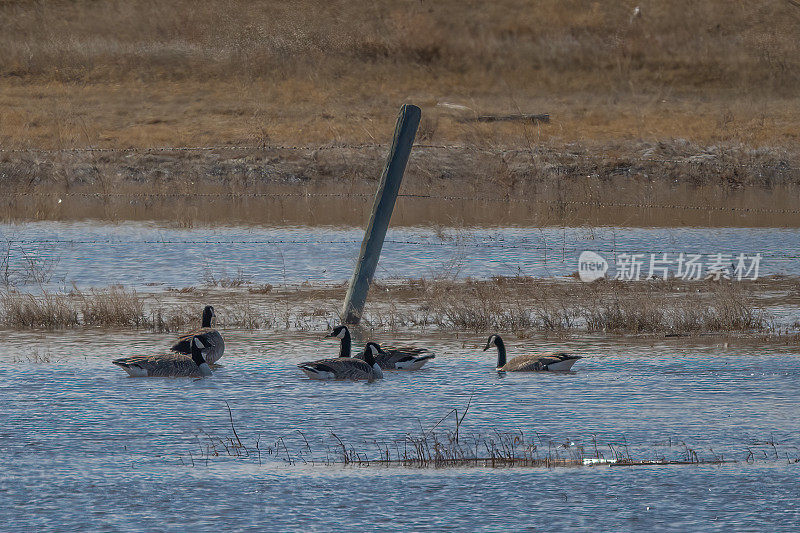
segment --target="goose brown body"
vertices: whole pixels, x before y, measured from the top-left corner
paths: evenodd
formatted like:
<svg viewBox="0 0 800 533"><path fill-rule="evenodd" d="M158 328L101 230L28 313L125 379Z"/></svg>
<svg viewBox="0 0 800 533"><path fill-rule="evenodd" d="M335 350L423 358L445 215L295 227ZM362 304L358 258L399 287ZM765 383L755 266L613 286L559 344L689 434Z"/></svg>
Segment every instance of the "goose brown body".
<svg viewBox="0 0 800 533"><path fill-rule="evenodd" d="M376 360L381 368L387 370L415 370L420 368L429 360L435 358L435 354L424 348L406 347L381 346L381 352L376 356ZM364 354L362 352L354 356L360 359L363 359Z"/></svg>
<svg viewBox="0 0 800 533"><path fill-rule="evenodd" d="M382 370L375 360L375 355L379 349L375 343L367 343L365 350L365 360L349 357L341 357L318 360L299 364L298 366L310 379L328 380L332 379L343 380L366 380L370 381L383 378Z"/></svg>
<svg viewBox="0 0 800 533"><path fill-rule="evenodd" d="M211 375L211 371L201 352L206 348L198 336L189 341L192 348L191 356L172 352L135 356L115 360L111 362L122 368L132 377L205 377Z"/></svg>
<svg viewBox="0 0 800 533"><path fill-rule="evenodd" d="M540 354L530 354L517 356L508 361L504 366L496 369L502 371L517 371L521 372L532 371L568 370L581 357L572 354L564 353L544 353Z"/></svg>
<svg viewBox="0 0 800 533"><path fill-rule="evenodd" d="M583 357L577 355L564 352L555 352L528 354L516 356L507 361L505 345L499 335L491 335L487 341L484 351L488 350L493 344L498 349L498 358L496 370L504 372L527 372L550 371L569 371L574 364Z"/></svg>
<svg viewBox="0 0 800 533"><path fill-rule="evenodd" d="M203 311L201 327L183 334L179 336L178 341L171 347L171 351L187 355L191 353L191 339L198 336L206 347L204 354L205 359L208 364L214 364L221 358L224 353L225 346L223 338L219 331L212 327L212 318L216 316L212 306L206 306Z"/></svg>

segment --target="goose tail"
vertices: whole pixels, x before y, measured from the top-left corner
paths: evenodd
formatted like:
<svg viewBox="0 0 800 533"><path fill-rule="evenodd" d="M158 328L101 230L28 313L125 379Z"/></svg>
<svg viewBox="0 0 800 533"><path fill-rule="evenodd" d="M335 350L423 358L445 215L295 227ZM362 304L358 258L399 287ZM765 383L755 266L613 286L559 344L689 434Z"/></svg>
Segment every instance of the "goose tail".
<svg viewBox="0 0 800 533"><path fill-rule="evenodd" d="M335 379L336 377L335 372L327 371L312 363L302 363L297 365L310 379L325 380Z"/></svg>
<svg viewBox="0 0 800 533"><path fill-rule="evenodd" d="M569 356L556 363L554 363L547 365L547 370L554 371L570 371L572 367L578 360L582 358L581 356Z"/></svg>
<svg viewBox="0 0 800 533"><path fill-rule="evenodd" d="M172 346L170 350L177 353L191 354L191 347L190 340L181 339Z"/></svg>
<svg viewBox="0 0 800 533"><path fill-rule="evenodd" d="M427 354L420 356L414 358L407 361L401 361L396 363L395 366L397 369L408 370L416 370L422 367L427 361L435 358L435 355L431 353L427 353Z"/></svg>
<svg viewBox="0 0 800 533"><path fill-rule="evenodd" d="M112 364L118 366L127 372L129 376L134 377L140 377L147 376L147 370L135 364L129 362L123 359L112 360Z"/></svg>

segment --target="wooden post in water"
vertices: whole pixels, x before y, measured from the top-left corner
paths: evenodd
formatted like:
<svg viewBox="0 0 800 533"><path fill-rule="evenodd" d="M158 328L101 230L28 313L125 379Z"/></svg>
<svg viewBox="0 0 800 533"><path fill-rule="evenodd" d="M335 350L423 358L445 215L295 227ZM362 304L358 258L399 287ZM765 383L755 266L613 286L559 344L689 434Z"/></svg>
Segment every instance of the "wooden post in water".
<svg viewBox="0 0 800 533"><path fill-rule="evenodd" d="M400 110L389 155L382 175L359 255L343 306L342 315L344 323L356 325L360 322L368 291L376 269L390 220L421 116L421 108L406 103Z"/></svg>

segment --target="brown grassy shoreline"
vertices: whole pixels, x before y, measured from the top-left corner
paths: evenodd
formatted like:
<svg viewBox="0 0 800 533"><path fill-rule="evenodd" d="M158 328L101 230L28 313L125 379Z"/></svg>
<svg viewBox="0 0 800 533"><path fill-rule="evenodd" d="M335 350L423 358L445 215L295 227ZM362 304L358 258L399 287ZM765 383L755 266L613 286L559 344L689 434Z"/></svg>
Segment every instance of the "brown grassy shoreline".
<svg viewBox="0 0 800 533"><path fill-rule="evenodd" d="M800 211L793 200L800 192L800 154L787 150L734 147L705 147L686 142L605 146L572 145L562 148L543 146L505 149L488 146L443 147L423 144L413 151L393 223L397 224L484 225L587 225L702 226L800 226ZM210 223L362 225L367 215L388 147L380 146L345 147L329 145L312 149L241 148L202 151L30 152L0 153L0 173L8 191L0 200L1 220L155 220L187 225Z"/></svg>
<svg viewBox="0 0 800 533"><path fill-rule="evenodd" d="M800 9L790 2L734 3L725 0L653 2L620 3L567 0L478 2L372 2L180 1L167 4L145 0L96 2L86 0L39 2L0 1L0 116L0 183L7 192L0 205L3 220L80 219L171 221L177 223L301 223L362 224L366 200L350 196L346 215L337 201L313 201L306 205L252 195L318 193L372 194L386 148L348 149L352 145L388 143L399 104L410 101L424 108L419 143L464 146L464 150L415 150L406 179L405 192L475 198L467 201L403 201L396 217L404 224L574 224L799 226L797 210L790 202L800 185L797 126L800 119L800 42L796 38ZM477 114L550 113L550 123L470 122ZM251 150L145 153L143 149L218 145L256 147ZM136 149L130 152L8 152L15 149L56 150L75 148ZM484 196L513 199L509 209L479 200ZM276 150L277 145L321 146L334 149ZM681 205L682 209L637 207L632 204ZM150 193L182 195L161 200ZM195 192L215 195L211 197L182 196Z"/></svg>
<svg viewBox="0 0 800 533"><path fill-rule="evenodd" d="M716 333L763 337L797 336L797 325L776 322L770 309L800 307L798 281L793 278L768 278L754 282L730 283L696 282L599 282L590 284L527 278L496 278L485 281L410 280L402 284L374 285L362 325L365 329L470 332L504 331L523 336L535 332L567 333L573 331L623 335L692 336ZM196 322L197 309L212 301L218 311L218 327L225 329L322 331L339 323L339 309L346 287L338 286L279 288L245 285L230 288L190 287L164 293L142 294L120 288L32 295L6 291L0 295L0 326L9 329L50 329L97 328L138 329L162 332L183 330Z"/></svg>

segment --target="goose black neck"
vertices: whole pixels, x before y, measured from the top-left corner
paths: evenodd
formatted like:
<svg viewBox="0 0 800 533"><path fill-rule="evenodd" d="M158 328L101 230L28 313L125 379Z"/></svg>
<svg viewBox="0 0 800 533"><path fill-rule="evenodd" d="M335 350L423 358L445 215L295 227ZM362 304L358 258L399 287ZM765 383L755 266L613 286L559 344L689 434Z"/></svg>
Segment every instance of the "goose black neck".
<svg viewBox="0 0 800 533"><path fill-rule="evenodd" d="M199 366L207 362L202 354L201 349L197 347L193 338L191 344L191 350L192 360Z"/></svg>
<svg viewBox="0 0 800 533"><path fill-rule="evenodd" d="M348 329L344 329L344 335L341 340L340 347L340 353L339 357L351 357L351 336Z"/></svg>
<svg viewBox="0 0 800 533"><path fill-rule="evenodd" d="M202 326L203 328L207 328L211 327L212 315L213 317L212 311L210 307L206 307L203 312L202 319Z"/></svg>
<svg viewBox="0 0 800 533"><path fill-rule="evenodd" d="M506 363L506 349L503 340L497 335L495 339L495 344L497 348L498 353L498 357L497 368L503 367Z"/></svg>
<svg viewBox="0 0 800 533"><path fill-rule="evenodd" d="M374 365L376 361L371 349L370 345L366 345L364 351L364 360L370 367Z"/></svg>

